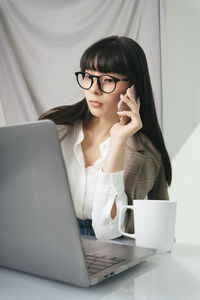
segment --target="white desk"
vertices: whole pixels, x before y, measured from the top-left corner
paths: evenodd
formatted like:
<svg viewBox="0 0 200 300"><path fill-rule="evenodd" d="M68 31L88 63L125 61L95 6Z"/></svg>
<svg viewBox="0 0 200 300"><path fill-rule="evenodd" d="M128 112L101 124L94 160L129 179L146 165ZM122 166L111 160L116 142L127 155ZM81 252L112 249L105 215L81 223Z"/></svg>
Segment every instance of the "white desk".
<svg viewBox="0 0 200 300"><path fill-rule="evenodd" d="M120 299L127 300L180 300L200 300L200 245L196 245L175 244L174 248L171 254L157 254L129 270L97 285L86 289L41 278L34 276L21 273L0 268L0 300L42 300L46 299L51 300L66 300L70 299L77 300L91 299L116 300Z"/></svg>

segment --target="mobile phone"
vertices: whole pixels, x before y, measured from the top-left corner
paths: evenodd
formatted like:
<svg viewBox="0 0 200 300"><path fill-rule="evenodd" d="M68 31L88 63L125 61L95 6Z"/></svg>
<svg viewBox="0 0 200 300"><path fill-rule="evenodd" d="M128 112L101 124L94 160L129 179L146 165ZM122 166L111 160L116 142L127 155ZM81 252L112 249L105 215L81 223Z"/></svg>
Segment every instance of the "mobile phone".
<svg viewBox="0 0 200 300"><path fill-rule="evenodd" d="M118 111L130 111L131 109L126 103L121 100L118 103ZM123 125L125 125L131 121L131 118L127 116L120 116L120 123ZM133 91L133 95L136 100L136 92L134 87Z"/></svg>

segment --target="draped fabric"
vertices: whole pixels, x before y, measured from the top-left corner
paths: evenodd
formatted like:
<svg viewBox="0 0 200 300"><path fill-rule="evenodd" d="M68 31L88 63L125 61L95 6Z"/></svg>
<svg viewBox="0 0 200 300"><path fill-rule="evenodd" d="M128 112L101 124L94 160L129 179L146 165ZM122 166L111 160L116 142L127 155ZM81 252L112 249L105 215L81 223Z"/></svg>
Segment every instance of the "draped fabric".
<svg viewBox="0 0 200 300"><path fill-rule="evenodd" d="M84 50L94 42L104 37L112 35L125 35L135 40L142 46L147 57L159 121L162 126L162 64L167 0L56 0L19 0L0 0L0 98L6 123L10 124L36 120L39 115L52 107L74 103L83 99L83 94L76 82L74 72L80 69L79 64L80 58Z"/></svg>

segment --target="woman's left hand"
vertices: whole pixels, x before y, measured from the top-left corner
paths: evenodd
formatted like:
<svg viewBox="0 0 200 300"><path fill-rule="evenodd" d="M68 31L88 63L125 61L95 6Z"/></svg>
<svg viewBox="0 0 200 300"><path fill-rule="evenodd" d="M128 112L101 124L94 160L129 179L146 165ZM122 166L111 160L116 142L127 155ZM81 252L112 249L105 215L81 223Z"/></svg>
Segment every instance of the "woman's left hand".
<svg viewBox="0 0 200 300"><path fill-rule="evenodd" d="M131 110L129 111L124 111L118 112L116 113L120 116L127 116L131 118L130 122L128 124L124 125L119 122L114 124L111 129L110 131L110 135L112 140L117 140L122 142L126 142L127 139L133 135L143 127L142 122L140 116L139 109L140 111L140 100L139 98L135 99L133 95L133 87L127 89L127 91L125 95L120 95L120 100L121 100L129 106Z"/></svg>

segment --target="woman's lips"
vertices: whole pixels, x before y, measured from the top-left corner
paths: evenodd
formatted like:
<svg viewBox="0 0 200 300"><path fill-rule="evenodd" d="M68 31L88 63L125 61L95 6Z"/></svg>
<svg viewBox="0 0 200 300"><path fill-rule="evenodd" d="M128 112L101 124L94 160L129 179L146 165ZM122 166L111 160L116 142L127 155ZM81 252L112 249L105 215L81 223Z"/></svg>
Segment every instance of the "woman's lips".
<svg viewBox="0 0 200 300"><path fill-rule="evenodd" d="M99 102L95 101L89 101L93 107L101 107L103 104Z"/></svg>

